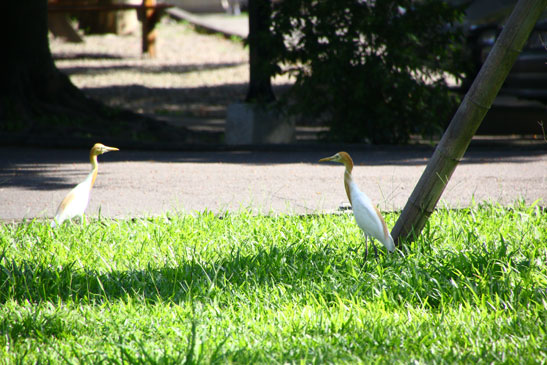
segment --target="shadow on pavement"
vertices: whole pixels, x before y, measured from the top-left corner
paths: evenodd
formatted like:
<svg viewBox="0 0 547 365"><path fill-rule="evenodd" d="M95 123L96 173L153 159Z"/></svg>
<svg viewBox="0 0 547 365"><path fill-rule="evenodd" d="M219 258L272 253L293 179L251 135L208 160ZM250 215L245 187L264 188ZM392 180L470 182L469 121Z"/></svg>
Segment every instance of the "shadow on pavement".
<svg viewBox="0 0 547 365"><path fill-rule="evenodd" d="M231 63L220 63L222 64L214 63L206 64L184 65L167 65L157 66L153 65L149 66L136 65L138 66L124 65L96 66L74 67L63 67L62 72L68 75L82 74L89 75L114 73L121 71L129 71L143 73L173 73L177 74L194 72L197 71L222 69L239 66L245 64L242 62L235 62ZM111 89L112 87L107 88Z"/></svg>
<svg viewBox="0 0 547 365"><path fill-rule="evenodd" d="M240 165L255 165L259 166L285 164L315 164L323 166L336 166L332 164L318 164L319 158L331 155L343 149L351 153L356 166L425 166L433 152L433 148L421 146L407 147L338 146L326 147L310 146L309 150L291 150L289 146L285 150L273 151L254 151L250 150L232 151L147 151L127 150L101 156L100 163L128 162L171 163L216 163ZM87 163L88 150L74 150L22 148L1 148L0 152L3 156L0 166L0 187L17 185L40 190L67 188L73 186L64 181L75 181L68 178L72 175L86 175L89 168L78 170L66 170L61 166L76 163ZM475 147L468 151L461 162L462 165L470 164L523 163L540 158L547 154L547 148L527 148ZM56 176L52 178L52 171Z"/></svg>

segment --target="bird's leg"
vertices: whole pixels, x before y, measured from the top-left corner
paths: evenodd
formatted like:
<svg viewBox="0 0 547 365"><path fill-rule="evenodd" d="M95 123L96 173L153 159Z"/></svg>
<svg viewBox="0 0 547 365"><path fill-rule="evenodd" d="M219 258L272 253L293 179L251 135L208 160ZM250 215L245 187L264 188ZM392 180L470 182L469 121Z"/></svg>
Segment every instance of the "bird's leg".
<svg viewBox="0 0 547 365"><path fill-rule="evenodd" d="M378 260L378 254L376 245L373 243L374 249L376 260Z"/></svg>
<svg viewBox="0 0 547 365"><path fill-rule="evenodd" d="M364 260L365 262L368 256L368 237L365 233L365 249Z"/></svg>

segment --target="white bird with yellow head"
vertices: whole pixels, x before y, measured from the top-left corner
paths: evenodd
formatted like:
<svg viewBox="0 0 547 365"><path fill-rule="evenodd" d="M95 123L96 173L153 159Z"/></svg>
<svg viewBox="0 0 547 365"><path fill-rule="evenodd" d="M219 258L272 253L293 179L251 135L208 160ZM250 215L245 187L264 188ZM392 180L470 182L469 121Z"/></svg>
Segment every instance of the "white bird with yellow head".
<svg viewBox="0 0 547 365"><path fill-rule="evenodd" d="M386 224L380 212L372 203L368 196L361 191L352 179L353 161L348 153L344 152L339 152L332 156L320 159L320 163L329 161L341 163L345 165L344 184L348 198L353 210L355 219L358 225L364 233L366 237L371 236L377 239L385 246L388 251L393 252L395 249L394 241L389 232ZM368 252L368 247L366 244L365 259ZM376 253L376 245L374 247Z"/></svg>
<svg viewBox="0 0 547 365"><path fill-rule="evenodd" d="M92 188L96 179L98 171L98 163L97 156L112 151L118 151L118 148L106 146L100 143L96 143L90 150L90 160L92 167L91 171L84 181L79 184L68 193L59 206L51 226L54 227L61 224L66 220L79 216L83 219L84 212L88 205L91 188Z"/></svg>

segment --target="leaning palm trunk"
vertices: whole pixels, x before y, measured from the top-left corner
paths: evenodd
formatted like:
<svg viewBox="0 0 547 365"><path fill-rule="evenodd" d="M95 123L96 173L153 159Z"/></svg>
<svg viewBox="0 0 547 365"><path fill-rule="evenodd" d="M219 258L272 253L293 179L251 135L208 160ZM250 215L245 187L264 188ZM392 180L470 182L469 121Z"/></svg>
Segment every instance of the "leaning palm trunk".
<svg viewBox="0 0 547 365"><path fill-rule="evenodd" d="M519 0L499 37L481 69L443 136L418 183L405 206L403 211L391 232L397 244L404 238L410 239L419 235L424 226L435 207L451 176L465 152L472 138L493 102L535 24L547 5L547 0Z"/></svg>

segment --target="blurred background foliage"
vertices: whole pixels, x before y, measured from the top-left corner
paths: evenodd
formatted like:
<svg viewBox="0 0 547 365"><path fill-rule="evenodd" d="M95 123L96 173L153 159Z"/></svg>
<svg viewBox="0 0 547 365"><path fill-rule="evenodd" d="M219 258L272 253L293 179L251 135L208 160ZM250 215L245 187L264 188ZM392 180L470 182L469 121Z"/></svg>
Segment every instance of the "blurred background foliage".
<svg viewBox="0 0 547 365"><path fill-rule="evenodd" d="M463 31L458 27L464 15L463 8L452 6L440 0L426 0L420 1L398 0L361 1L353 0L293 0L273 2L272 27L274 63L282 66L277 73L287 72L296 78L295 85L287 95L291 112L307 118L321 121L331 126L326 138L334 141L400 144L408 142L411 135L416 134L426 137L436 135L443 131L459 101L457 95L450 90L446 80L461 80L469 68L468 57L465 52Z"/></svg>

